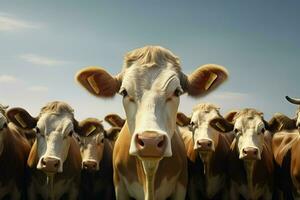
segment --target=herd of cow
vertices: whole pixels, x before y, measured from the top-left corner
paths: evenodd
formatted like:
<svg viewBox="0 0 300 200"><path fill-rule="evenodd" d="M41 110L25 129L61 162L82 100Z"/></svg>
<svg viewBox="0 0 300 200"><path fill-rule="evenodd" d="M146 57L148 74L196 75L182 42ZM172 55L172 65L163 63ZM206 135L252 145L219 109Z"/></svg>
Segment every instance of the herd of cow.
<svg viewBox="0 0 300 200"><path fill-rule="evenodd" d="M222 84L228 78L228 72L224 67L212 64L201 66L188 76L182 72L178 57L165 48L157 46L148 46L131 51L125 55L122 71L114 77L101 67L91 67L85 68L76 74L76 81L92 94L102 98L112 97L118 93L123 96L123 105L126 115L126 120L115 114L109 114L104 119L113 127L105 130L100 120L91 117L80 122L74 118L74 110L66 103L58 101L52 102L43 107L37 117L33 117L24 108L10 108L0 105L0 199L58 200L69 199L141 200L228 199L236 200L241 199L253 200L264 199L300 199L300 156L296 153L300 151L300 107L296 114L296 118L292 119L282 114L275 114L269 122L264 119L262 112L251 108L233 111L222 117L218 106L208 103L200 103L193 108L191 116L178 112L179 96L185 93L194 97L204 96ZM289 102L300 105L300 99L286 98Z"/></svg>

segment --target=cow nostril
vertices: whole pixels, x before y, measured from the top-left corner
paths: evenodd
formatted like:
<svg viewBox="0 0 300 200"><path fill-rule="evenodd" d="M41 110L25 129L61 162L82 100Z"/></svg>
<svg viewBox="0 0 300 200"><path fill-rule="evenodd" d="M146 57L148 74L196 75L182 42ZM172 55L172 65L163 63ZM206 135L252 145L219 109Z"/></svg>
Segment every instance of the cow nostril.
<svg viewBox="0 0 300 200"><path fill-rule="evenodd" d="M42 158L41 162L44 167L46 165L46 161L45 163L44 158Z"/></svg>
<svg viewBox="0 0 300 200"><path fill-rule="evenodd" d="M258 151L256 149L254 152L254 155L257 155L258 153Z"/></svg>
<svg viewBox="0 0 300 200"><path fill-rule="evenodd" d="M208 142L207 145L209 147L213 144L210 142Z"/></svg>
<svg viewBox="0 0 300 200"><path fill-rule="evenodd" d="M243 150L243 154L245 154L246 156L247 152L244 148Z"/></svg>
<svg viewBox="0 0 300 200"><path fill-rule="evenodd" d="M56 162L54 165L55 168L58 168L59 164L59 162Z"/></svg>
<svg viewBox="0 0 300 200"><path fill-rule="evenodd" d="M164 144L164 137L157 145L158 148L162 148Z"/></svg>
<svg viewBox="0 0 300 200"><path fill-rule="evenodd" d="M137 143L142 147L144 147L145 144L144 144L143 140L138 137L140 136L137 136Z"/></svg>

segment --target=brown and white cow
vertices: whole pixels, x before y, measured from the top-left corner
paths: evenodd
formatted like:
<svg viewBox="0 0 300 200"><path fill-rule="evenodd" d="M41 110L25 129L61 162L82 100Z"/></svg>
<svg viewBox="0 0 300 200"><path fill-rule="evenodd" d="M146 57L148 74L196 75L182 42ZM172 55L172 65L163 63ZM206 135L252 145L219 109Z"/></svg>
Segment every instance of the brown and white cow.
<svg viewBox="0 0 300 200"><path fill-rule="evenodd" d="M296 113L296 117L292 119L282 114L278 113L273 116L269 123L270 127L274 133L273 137L272 142L273 153L276 164L276 174L275 178L276 182L276 186L280 195L282 199L300 199L300 160L299 156L300 148L300 136L299 132L300 114L300 109L299 107ZM300 100L286 97L291 103L300 105Z"/></svg>
<svg viewBox="0 0 300 200"><path fill-rule="evenodd" d="M240 111L232 111L224 118L233 125L229 126L223 119L216 119L211 121L211 125L216 129L220 131L234 131L235 137L231 145L231 150L229 154L228 168L228 172L230 179L230 199L239 199L239 195L245 199L249 199L253 200L258 199L272 199L274 166L271 145L271 133L267 130L268 124L264 119L262 113L254 109L247 108Z"/></svg>
<svg viewBox="0 0 300 200"><path fill-rule="evenodd" d="M27 171L26 166L26 160L29 154L30 146L26 139L22 135L13 125L14 124L8 123L6 116L5 111L7 107L0 105L0 199L7 199L18 200L25 197L25 183Z"/></svg>
<svg viewBox="0 0 300 200"><path fill-rule="evenodd" d="M31 149L27 163L31 170L30 182L28 185L28 198L31 200L42 198L43 199L77 199L80 181L81 161L80 150L75 138L72 135L77 125L74 116L73 109L66 103L57 101L49 103L41 109L41 111L38 117L33 117L25 110L21 108L12 108L7 113L8 118L17 126L25 130L32 129L36 129L36 140Z"/></svg>
<svg viewBox="0 0 300 200"><path fill-rule="evenodd" d="M85 68L77 73L76 78L78 82L92 94L99 97L113 97L116 93L120 93L123 97L123 104L126 114L127 121L123 127L115 144L113 155L114 177L114 182L117 200L128 199L131 197L139 200L143 199L150 200L154 199L158 200L170 198L173 199L184 199L186 193L187 175L187 164L184 145L176 126L176 115L179 103L179 96L185 92L192 96L200 96L208 93L222 83L227 77L227 72L223 67L215 65L206 65L199 68L191 75L187 76L181 71L179 60L173 53L166 49L158 46L147 46L129 52L125 57L123 69L120 74L116 76L112 76L102 68L92 67Z"/></svg>
<svg viewBox="0 0 300 200"><path fill-rule="evenodd" d="M177 113L177 121L179 125L185 127L190 126L189 131L186 127L185 130L181 130L182 135L186 148L189 161L189 179L188 190L187 190L189 199L193 200L204 199L228 199L228 189L227 184L228 180L227 175L227 169L228 155L230 151L230 145L233 139L233 134L224 134L210 126L210 122L214 119L219 118L224 120L219 111L218 107L209 103L201 103L194 107L192 114L190 118L181 113Z"/></svg>
<svg viewBox="0 0 300 200"><path fill-rule="evenodd" d="M82 159L81 190L80 199L96 199L111 200L115 199L113 181L113 176L112 155L115 135L119 133L120 129L112 128L108 131L105 131L102 125L101 121L93 118L89 118L79 123L80 132L78 132L78 141L80 145L80 148Z"/></svg>

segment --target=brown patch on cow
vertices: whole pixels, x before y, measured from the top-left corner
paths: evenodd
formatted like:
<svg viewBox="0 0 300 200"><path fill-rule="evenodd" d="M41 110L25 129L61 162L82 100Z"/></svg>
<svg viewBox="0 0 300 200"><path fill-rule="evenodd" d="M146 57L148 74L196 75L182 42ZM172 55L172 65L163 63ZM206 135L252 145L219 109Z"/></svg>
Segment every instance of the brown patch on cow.
<svg viewBox="0 0 300 200"><path fill-rule="evenodd" d="M119 133L120 133L121 129L120 127L113 127L105 131L105 138L106 138L111 141L116 141L117 138Z"/></svg>
<svg viewBox="0 0 300 200"><path fill-rule="evenodd" d="M22 129L29 130L33 129L36 125L37 121L37 118L32 117L25 109L21 108L12 108L7 111L6 115L9 121L13 122L14 124Z"/></svg>

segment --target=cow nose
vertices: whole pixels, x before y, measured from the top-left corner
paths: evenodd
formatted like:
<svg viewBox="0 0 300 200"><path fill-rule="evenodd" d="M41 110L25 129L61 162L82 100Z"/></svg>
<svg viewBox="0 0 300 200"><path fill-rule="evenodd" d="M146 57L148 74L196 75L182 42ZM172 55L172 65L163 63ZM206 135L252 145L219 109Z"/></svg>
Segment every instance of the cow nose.
<svg viewBox="0 0 300 200"><path fill-rule="evenodd" d="M166 139L164 135L159 134L155 132L145 132L141 134L137 134L136 137L135 143L137 148L137 155L141 157L149 157L158 158L163 156L166 146Z"/></svg>
<svg viewBox="0 0 300 200"><path fill-rule="evenodd" d="M54 158L44 157L46 158L42 158L41 162L42 166L41 170L45 172L52 173L54 173L58 172L59 166L60 161L58 159Z"/></svg>
<svg viewBox="0 0 300 200"><path fill-rule="evenodd" d="M256 148L250 147L246 147L248 148L245 148L242 150L243 154L243 158L246 159L257 160L258 158L258 149Z"/></svg>
<svg viewBox="0 0 300 200"><path fill-rule="evenodd" d="M197 149L201 151L211 151L212 149L212 141L208 139L200 139L202 140L198 140L197 143Z"/></svg>
<svg viewBox="0 0 300 200"><path fill-rule="evenodd" d="M97 162L93 161L83 161L83 169L88 170L89 170L93 171L97 169Z"/></svg>

